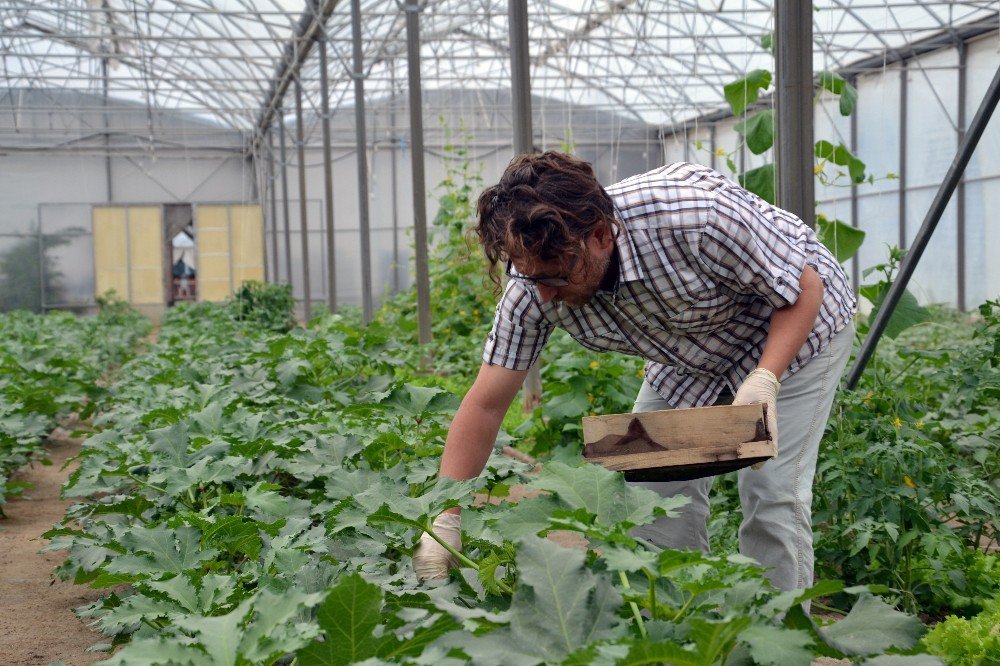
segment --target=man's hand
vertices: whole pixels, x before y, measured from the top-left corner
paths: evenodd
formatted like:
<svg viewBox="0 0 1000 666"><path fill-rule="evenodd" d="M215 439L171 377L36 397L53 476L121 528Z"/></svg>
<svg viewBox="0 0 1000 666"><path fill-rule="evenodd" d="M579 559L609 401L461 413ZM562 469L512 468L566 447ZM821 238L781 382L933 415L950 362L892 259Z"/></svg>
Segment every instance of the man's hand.
<svg viewBox="0 0 1000 666"><path fill-rule="evenodd" d="M460 566L458 560L429 534L425 532L421 536L412 558L414 570L419 581L444 578L448 576L449 569ZM457 551L461 551L461 519L460 514L450 513L443 513L436 518L433 523L433 530L439 538Z"/></svg>
<svg viewBox="0 0 1000 666"><path fill-rule="evenodd" d="M778 379L771 371L758 367L748 375L736 393L732 405L741 405L761 403L766 405L767 426L776 450L778 445L777 414L776 402L780 386ZM751 466L755 471L765 463L761 462Z"/></svg>

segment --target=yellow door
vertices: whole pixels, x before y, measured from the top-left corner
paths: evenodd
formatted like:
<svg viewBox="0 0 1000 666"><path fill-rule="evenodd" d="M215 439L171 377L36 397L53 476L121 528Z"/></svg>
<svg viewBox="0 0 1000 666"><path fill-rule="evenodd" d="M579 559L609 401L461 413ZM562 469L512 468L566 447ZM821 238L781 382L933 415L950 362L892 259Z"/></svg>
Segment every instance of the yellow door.
<svg viewBox="0 0 1000 666"><path fill-rule="evenodd" d="M133 304L163 304L165 295L163 258L164 244L162 225L162 211L160 206L100 206L93 209L94 258L95 264L95 291L98 296L112 289L122 298Z"/></svg>
<svg viewBox="0 0 1000 666"><path fill-rule="evenodd" d="M196 211L196 228L198 298L202 301L222 301L229 297L246 280L264 280L263 257L263 233L261 209L256 205L235 205L198 205Z"/></svg>

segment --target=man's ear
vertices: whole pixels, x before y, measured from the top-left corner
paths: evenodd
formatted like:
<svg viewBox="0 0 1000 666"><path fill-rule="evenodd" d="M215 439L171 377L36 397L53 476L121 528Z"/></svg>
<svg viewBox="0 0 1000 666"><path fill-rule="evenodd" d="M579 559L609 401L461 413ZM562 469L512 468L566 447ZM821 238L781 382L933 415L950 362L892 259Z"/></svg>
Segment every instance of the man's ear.
<svg viewBox="0 0 1000 666"><path fill-rule="evenodd" d="M599 250L607 251L613 248L614 244L614 239L613 228L611 224L606 222L597 227L593 233L593 239L597 242Z"/></svg>

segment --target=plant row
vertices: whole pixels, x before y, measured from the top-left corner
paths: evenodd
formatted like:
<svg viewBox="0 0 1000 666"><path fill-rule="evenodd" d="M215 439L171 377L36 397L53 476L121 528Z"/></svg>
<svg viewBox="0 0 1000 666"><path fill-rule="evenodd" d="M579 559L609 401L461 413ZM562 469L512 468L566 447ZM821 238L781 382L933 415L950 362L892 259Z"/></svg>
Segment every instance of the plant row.
<svg viewBox="0 0 1000 666"><path fill-rule="evenodd" d="M60 574L109 593L80 613L121 647L109 664L327 664L368 663L599 664L809 664L816 655L849 656L867 663L938 664L926 655L879 657L880 653L914 651L925 627L869 593L883 589L824 582L807 591L782 593L770 587L758 568L738 555L718 556L658 549L630 538L630 530L682 505L644 489L627 487L620 476L564 453L534 469L495 453L480 480L459 483L436 480L437 463L457 396L434 385L446 380L416 372L386 326L356 327L337 315L315 320L311 328L280 335L236 320L226 308L203 305L174 309L164 322L156 346L124 366L65 492L82 500L68 510L66 522L50 532L51 548L69 551ZM409 561L415 542L441 510L463 507L463 565L446 582L418 584ZM801 601L842 593L857 601L848 616L834 625L820 628L802 611ZM554 531L575 532L584 548L567 548L542 537ZM529 498L515 503L508 498L512 484L524 484Z"/></svg>
<svg viewBox="0 0 1000 666"><path fill-rule="evenodd" d="M9 475L40 453L46 437L57 426L59 418L75 412L85 419L103 392L99 381L111 366L118 364L132 352L137 342L148 330L149 322L113 299L105 301L99 316L90 318L78 318L69 313L55 312L43 316L23 311L0 314L0 515L6 497L18 494L25 489L25 483L10 480Z"/></svg>

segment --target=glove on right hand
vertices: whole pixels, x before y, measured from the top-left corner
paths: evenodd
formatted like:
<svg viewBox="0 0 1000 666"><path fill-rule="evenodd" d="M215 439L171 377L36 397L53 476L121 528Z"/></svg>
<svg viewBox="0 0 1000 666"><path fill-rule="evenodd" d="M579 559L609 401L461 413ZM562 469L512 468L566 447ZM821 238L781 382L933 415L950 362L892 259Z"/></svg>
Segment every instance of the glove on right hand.
<svg viewBox="0 0 1000 666"><path fill-rule="evenodd" d="M419 581L431 579L447 578L449 569L460 566L458 559L447 550L425 531L421 536L412 558L414 570ZM456 551L461 551L462 546L461 537L461 519L460 514L448 513L442 513L433 521L433 532Z"/></svg>

